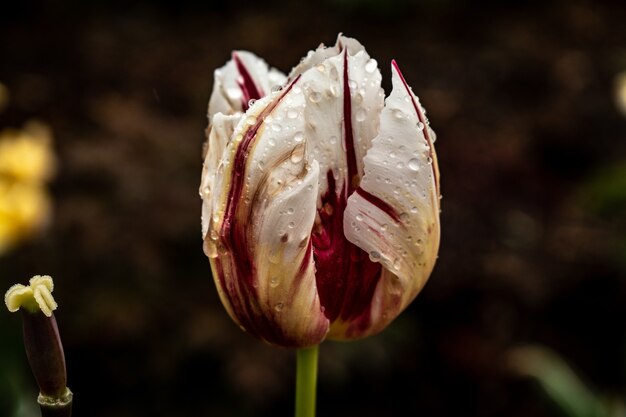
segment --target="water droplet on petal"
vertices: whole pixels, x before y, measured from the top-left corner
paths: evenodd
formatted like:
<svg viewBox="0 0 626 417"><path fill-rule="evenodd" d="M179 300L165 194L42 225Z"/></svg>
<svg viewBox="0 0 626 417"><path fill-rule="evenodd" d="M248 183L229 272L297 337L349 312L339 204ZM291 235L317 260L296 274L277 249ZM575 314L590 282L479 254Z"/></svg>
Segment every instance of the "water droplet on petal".
<svg viewBox="0 0 626 417"><path fill-rule="evenodd" d="M419 169L419 161L415 158L413 158L409 160L407 165L410 169L414 171L418 171Z"/></svg>
<svg viewBox="0 0 626 417"><path fill-rule="evenodd" d="M294 136L294 141L298 143L303 141L304 140L304 136L303 132L299 132L301 131L297 132L296 132Z"/></svg>
<svg viewBox="0 0 626 417"><path fill-rule="evenodd" d="M318 64L320 65L316 65L318 66L316 67L318 71L323 72L321 73L325 72L325 66L322 64Z"/></svg>
<svg viewBox="0 0 626 417"><path fill-rule="evenodd" d="M229 98L232 100L237 101L235 100L240 100L243 94L242 93L241 89L237 87L232 87L234 88L228 88L226 92Z"/></svg>
<svg viewBox="0 0 626 417"><path fill-rule="evenodd" d="M270 279L270 287L274 288L278 286L280 281L278 277L275 276Z"/></svg>
<svg viewBox="0 0 626 417"><path fill-rule="evenodd" d="M395 118L398 119L403 119L405 116L404 112L398 109L394 109L392 112Z"/></svg>
<svg viewBox="0 0 626 417"><path fill-rule="evenodd" d="M411 213L416 213L418 212L418 208L414 206L410 209Z"/></svg>
<svg viewBox="0 0 626 417"><path fill-rule="evenodd" d="M417 123L417 127L419 131L420 129L420 131L424 129L424 125L421 121Z"/></svg>
<svg viewBox="0 0 626 417"><path fill-rule="evenodd" d="M394 270L399 270L401 265L400 259L398 258L396 258L393 262L393 264L392 265Z"/></svg>
<svg viewBox="0 0 626 417"><path fill-rule="evenodd" d="M293 207L289 207L287 210L288 215L289 214L293 214L294 213L294 209Z"/></svg>
<svg viewBox="0 0 626 417"><path fill-rule="evenodd" d="M402 169L404 166L405 165L401 162L398 162L396 166L397 169Z"/></svg>
<svg viewBox="0 0 626 417"><path fill-rule="evenodd" d="M366 63L365 67L365 71L369 73L373 73L376 70L377 66L377 62L375 59L371 59Z"/></svg>
<svg viewBox="0 0 626 417"><path fill-rule="evenodd" d="M278 303L275 305L275 309L277 312L281 312L283 310L284 304L282 303Z"/></svg>
<svg viewBox="0 0 626 417"><path fill-rule="evenodd" d="M375 262L381 259L381 254L377 251L372 251L369 253L369 257L371 261Z"/></svg>
<svg viewBox="0 0 626 417"><path fill-rule="evenodd" d="M356 215L356 220L359 221L363 221L364 218L362 214L361 215L360 213Z"/></svg>
<svg viewBox="0 0 626 417"><path fill-rule="evenodd" d="M268 140L268 144L271 146L275 146L276 144L275 139L273 138L269 138Z"/></svg>
<svg viewBox="0 0 626 417"><path fill-rule="evenodd" d="M278 123L272 123L271 126L272 130L276 132L278 132L282 130L282 128L280 124Z"/></svg>
<svg viewBox="0 0 626 417"><path fill-rule="evenodd" d="M334 136L330 136L329 141L332 144L336 144L337 140L337 137L333 135Z"/></svg>
<svg viewBox="0 0 626 417"><path fill-rule="evenodd" d="M290 158L291 162L295 164L300 162L303 160L304 154L304 146L301 145L294 148L291 153Z"/></svg>
<svg viewBox="0 0 626 417"><path fill-rule="evenodd" d="M361 122L365 120L367 115L365 109L361 108L356 112L355 117L357 121Z"/></svg>
<svg viewBox="0 0 626 417"><path fill-rule="evenodd" d="M320 102L321 98L321 95L317 92L313 91L309 93L308 97L309 99L312 103L316 103Z"/></svg>
<svg viewBox="0 0 626 417"><path fill-rule="evenodd" d="M289 222L288 225L289 228L293 228L295 227L295 223L293 222Z"/></svg>
<svg viewBox="0 0 626 417"><path fill-rule="evenodd" d="M298 112L294 109L289 109L287 112L287 117L290 119L294 119L298 117Z"/></svg>
<svg viewBox="0 0 626 417"><path fill-rule="evenodd" d="M256 100L257 99L250 99L248 102L248 107L252 107L255 104Z"/></svg>

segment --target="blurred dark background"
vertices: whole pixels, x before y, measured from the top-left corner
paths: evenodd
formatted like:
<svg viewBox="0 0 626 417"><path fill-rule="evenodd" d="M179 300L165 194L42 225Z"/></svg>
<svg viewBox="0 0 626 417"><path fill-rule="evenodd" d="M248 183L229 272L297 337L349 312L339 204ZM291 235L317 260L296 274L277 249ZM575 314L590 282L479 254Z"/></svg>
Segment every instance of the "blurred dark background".
<svg viewBox="0 0 626 417"><path fill-rule="evenodd" d="M622 2L567 1L477 2L466 0L328 0L300 4L288 2L164 1L149 2L12 1L0 12L0 79L12 96L0 119L0 127L18 127L33 117L51 126L59 165L50 187L55 210L48 230L0 257L0 288L26 281L36 273L55 277L59 322L65 346L76 416L255 416L292 414L294 352L265 346L240 331L229 319L218 299L201 245L198 192L202 145L213 70L228 60L231 49L249 49L286 72L321 41L332 45L338 32L358 38L381 65L385 90L389 93L389 62L394 57L426 107L437 134L443 197L441 254L428 286L405 313L382 334L358 343L324 343L320 352L319 416L558 416L564 414L532 380L521 378L508 366L511 349L532 343L556 351L596 395L622 399L626 393L626 114L620 112L617 78L626 68L626 9ZM22 350L19 318L0 311L0 381L4 394L0 415L25 417L37 394Z"/></svg>

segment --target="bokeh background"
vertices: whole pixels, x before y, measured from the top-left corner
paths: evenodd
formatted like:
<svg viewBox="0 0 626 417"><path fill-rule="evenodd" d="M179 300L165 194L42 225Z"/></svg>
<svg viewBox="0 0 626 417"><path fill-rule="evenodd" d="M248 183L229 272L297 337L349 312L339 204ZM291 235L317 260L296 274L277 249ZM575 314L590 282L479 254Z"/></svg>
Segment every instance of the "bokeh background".
<svg viewBox="0 0 626 417"><path fill-rule="evenodd" d="M76 416L236 416L291 415L293 406L294 352L263 345L238 330L220 305L201 246L198 192L202 145L213 70L227 60L232 49L250 49L284 72L321 41L332 45L338 32L358 38L381 65L385 90L389 92L390 60L395 58L424 104L437 134L443 197L441 254L430 281L415 303L382 334L358 343L324 343L321 348L318 412L319 416L550 416L619 415L626 392L626 100L619 75L626 70L626 9L621 2L572 1L478 2L467 0L324 0L299 4L287 1L145 1L84 2L26 1L4 4L0 19L0 81L9 93L0 117L0 128L19 128L32 119L46 123L52 131L57 173L48 186L53 208L47 227L0 255L0 286L3 290L38 273L55 277L58 321L63 335ZM0 416L33 417L36 391L23 354L19 316L0 310Z"/></svg>

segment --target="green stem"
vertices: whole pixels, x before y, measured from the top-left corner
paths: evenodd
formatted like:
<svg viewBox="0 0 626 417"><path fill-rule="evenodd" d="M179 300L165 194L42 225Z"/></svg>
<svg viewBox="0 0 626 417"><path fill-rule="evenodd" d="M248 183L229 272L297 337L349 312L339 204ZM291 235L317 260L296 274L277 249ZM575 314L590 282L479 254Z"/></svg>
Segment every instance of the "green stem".
<svg viewBox="0 0 626 417"><path fill-rule="evenodd" d="M315 417L316 394L317 374L318 351L319 345L314 347L297 349L297 365L296 388L295 417Z"/></svg>

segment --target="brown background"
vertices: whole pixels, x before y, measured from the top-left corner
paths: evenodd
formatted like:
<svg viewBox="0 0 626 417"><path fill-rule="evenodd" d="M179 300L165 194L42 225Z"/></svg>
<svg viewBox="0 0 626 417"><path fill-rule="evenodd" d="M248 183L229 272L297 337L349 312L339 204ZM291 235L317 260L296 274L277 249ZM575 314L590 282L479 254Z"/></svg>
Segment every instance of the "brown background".
<svg viewBox="0 0 626 417"><path fill-rule="evenodd" d="M57 285L58 317L65 344L70 385L76 396L76 416L254 416L291 414L294 355L291 351L267 347L239 331L220 306L201 245L198 188L201 163L200 154L213 69L225 63L232 48L250 49L285 72L319 42L332 43L339 31L359 39L380 64L388 93L391 58L395 58L424 104L436 133L443 191L442 241L439 261L428 285L412 306L382 334L359 343L326 343L321 347L319 416L560 416L534 383L510 375L503 363L509 348L530 343L544 345L558 352L598 392L620 396L626 394L626 119L614 103L614 77L626 67L626 9L619 3L583 1L525 2L327 0L305 4L213 1L153 2L17 2L0 13L0 79L13 94L9 109L0 115L0 127L17 126L34 117L52 125L60 167L52 186L55 213L48 232L0 259L0 282L3 288L36 274L52 274ZM34 402L34 390L21 348L19 318L0 311L1 384L22 386L19 391ZM16 396L2 399L5 410Z"/></svg>

